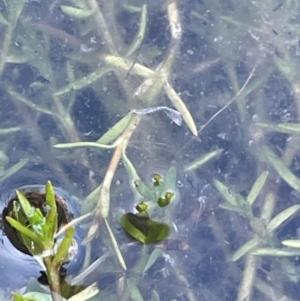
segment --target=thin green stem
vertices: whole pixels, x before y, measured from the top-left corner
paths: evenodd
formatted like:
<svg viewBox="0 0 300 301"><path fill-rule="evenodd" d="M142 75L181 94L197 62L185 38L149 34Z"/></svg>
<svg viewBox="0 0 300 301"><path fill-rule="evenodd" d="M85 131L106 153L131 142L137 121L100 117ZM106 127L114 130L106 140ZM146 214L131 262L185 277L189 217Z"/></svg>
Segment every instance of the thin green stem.
<svg viewBox="0 0 300 301"><path fill-rule="evenodd" d="M43 261L46 267L47 278L48 278L50 288L53 301L62 301L63 299L61 293L60 273L59 269L58 269L52 265L52 256L46 256Z"/></svg>

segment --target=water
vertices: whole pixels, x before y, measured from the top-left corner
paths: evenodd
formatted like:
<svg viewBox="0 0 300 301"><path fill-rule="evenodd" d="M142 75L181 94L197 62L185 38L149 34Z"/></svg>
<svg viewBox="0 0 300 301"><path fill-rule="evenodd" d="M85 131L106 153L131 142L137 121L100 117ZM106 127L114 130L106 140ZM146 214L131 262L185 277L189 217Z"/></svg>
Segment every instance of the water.
<svg viewBox="0 0 300 301"><path fill-rule="evenodd" d="M297 1L279 2L269 0L262 3L228 0L141 1L29 1L1 1L0 124L1 208L5 207L7 193L24 185L44 185L49 178L55 186L76 197L82 214L91 213L96 207L107 220L120 248L127 270L117 257L107 225L103 219L95 220L99 227L97 234L86 246L87 251L82 269L88 269L87 276L75 271L68 281L87 286L95 282L102 292L93 300L167 300L188 301L297 300L299 295L299 248L285 248L280 242L299 238L298 206L284 216L275 228L273 217L299 202L299 50L299 5ZM138 176L149 188L153 186L152 178L156 173L164 177L172 165L177 170L175 197L165 212L149 211L151 218L169 223L172 233L166 242L144 246L128 238L120 224L122 214L134 211L134 207L144 199L137 191L134 184ZM8 298L12 291L28 286L28 277L39 277L39 269L32 258L13 260L12 253L2 246L0 261L0 290ZM183 124L179 125L160 112L146 115L131 114L130 111L145 112L152 107L166 107L181 112ZM82 234L80 242L84 241L93 220L91 216L76 227ZM242 254L235 251L252 239L259 241ZM293 256L274 256L274 249L287 252L294 252ZM250 255L267 247L271 249L267 255ZM98 142L98 146L82 144L66 145L66 143ZM91 194L102 182L105 189ZM116 140L122 133L131 119L122 140ZM102 137L113 126L114 132ZM98 263L95 268L88 270L93 262ZM111 149L102 147L116 142ZM109 209L103 202L110 199ZM127 119L115 126L127 114ZM126 158L121 156L126 147Z"/></svg>

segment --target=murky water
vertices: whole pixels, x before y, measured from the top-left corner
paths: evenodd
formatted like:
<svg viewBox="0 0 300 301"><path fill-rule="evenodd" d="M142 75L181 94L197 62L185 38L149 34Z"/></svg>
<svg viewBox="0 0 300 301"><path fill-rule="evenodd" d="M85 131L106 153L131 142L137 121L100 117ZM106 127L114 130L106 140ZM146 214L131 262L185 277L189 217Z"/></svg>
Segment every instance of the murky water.
<svg viewBox="0 0 300 301"><path fill-rule="evenodd" d="M299 5L297 1L278 2L269 0L261 3L230 0L134 1L38 1L2 0L0 4L1 44L0 77L0 164L1 210L6 206L10 192L24 185L45 185L47 180L75 197L79 210L77 215L92 214L76 226L79 243L85 246L82 258L67 280L70 284L86 287L95 282L100 291L92 300L240 301L299 300L299 194L300 190L299 169ZM37 280L41 269L32 257L17 253L7 245L7 239L3 233L0 258L0 290L8 299L12 292L28 286L30 276ZM152 219L169 224L172 233L166 241L151 245L144 245L129 238L121 227L121 216L128 212L135 212L135 206L143 200L151 204L149 214ZM177 177L171 205L160 211L137 188L136 181L140 180L153 190L153 176L158 174L166 180L166 172L173 166L176 170ZM161 111L143 115L135 114L138 110L163 106L178 110L184 123L180 126ZM95 225L99 228L90 240L86 239Z"/></svg>

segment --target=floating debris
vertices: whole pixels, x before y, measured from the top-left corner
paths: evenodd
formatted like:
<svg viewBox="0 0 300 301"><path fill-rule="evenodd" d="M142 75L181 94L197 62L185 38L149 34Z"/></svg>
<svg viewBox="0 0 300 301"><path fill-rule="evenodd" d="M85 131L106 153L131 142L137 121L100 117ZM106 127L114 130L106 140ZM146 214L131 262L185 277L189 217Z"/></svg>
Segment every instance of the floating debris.
<svg viewBox="0 0 300 301"><path fill-rule="evenodd" d="M177 111L168 107L164 106L160 106L156 107L152 107L143 109L135 109L131 110L132 113L140 115L145 115L153 113L159 111L164 111L167 116L176 124L179 126L183 125L182 124L182 114Z"/></svg>

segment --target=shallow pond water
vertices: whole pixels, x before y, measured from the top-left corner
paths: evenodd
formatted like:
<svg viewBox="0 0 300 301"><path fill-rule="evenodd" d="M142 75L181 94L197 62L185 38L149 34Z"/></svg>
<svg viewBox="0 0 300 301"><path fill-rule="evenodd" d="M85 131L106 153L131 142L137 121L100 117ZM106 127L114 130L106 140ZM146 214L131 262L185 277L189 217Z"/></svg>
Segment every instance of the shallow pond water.
<svg viewBox="0 0 300 301"><path fill-rule="evenodd" d="M67 281L80 290L94 283L101 291L90 300L187 301L299 300L299 209L300 192L299 167L299 23L299 1L276 2L269 0L262 3L232 0L110 1L95 0L75 1L40 1L0 0L1 50L0 71L0 210L5 207L13 190L26 185L45 185L47 180L73 197L78 216L86 216L76 227L80 246L85 249L80 266L69 273ZM3 298L9 298L12 292L24 288L31 291L38 288L27 287L29 278L38 279L40 272L38 264L30 257L23 257L7 247L6 238L2 232L0 254L0 288ZM143 201L148 204L148 217L171 228L171 235L165 240L145 245L131 239L122 228L122 216L129 212L137 215L136 206ZM169 205L158 209L158 199L165 201L166 193L174 194ZM170 110L157 110L159 106L178 111L183 121L181 126ZM167 176L172 166L177 176ZM157 177L162 178L160 187L155 186Z"/></svg>

